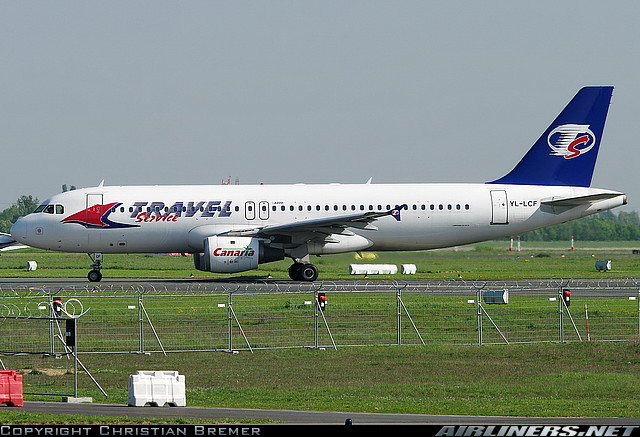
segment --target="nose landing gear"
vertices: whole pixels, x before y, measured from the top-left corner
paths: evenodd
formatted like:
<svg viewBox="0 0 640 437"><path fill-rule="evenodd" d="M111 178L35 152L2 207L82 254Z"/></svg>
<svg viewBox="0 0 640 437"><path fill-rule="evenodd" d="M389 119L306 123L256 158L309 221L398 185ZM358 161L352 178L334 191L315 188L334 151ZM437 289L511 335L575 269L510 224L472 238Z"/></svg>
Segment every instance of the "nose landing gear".
<svg viewBox="0 0 640 437"><path fill-rule="evenodd" d="M97 282L101 281L102 277L101 269L102 253L95 253L93 254L88 254L91 259L93 260L92 269L88 274L87 277L90 282Z"/></svg>

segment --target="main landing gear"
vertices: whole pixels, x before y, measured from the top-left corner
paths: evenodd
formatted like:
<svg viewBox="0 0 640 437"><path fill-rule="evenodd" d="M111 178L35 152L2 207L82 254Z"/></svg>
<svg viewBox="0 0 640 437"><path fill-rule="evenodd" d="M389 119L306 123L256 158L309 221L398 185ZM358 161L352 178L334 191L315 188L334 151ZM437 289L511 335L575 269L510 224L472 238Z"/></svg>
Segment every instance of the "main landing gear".
<svg viewBox="0 0 640 437"><path fill-rule="evenodd" d="M296 262L291 265L288 271L289 275L292 280L310 282L317 280L318 276L318 270L316 266L309 263Z"/></svg>
<svg viewBox="0 0 640 437"><path fill-rule="evenodd" d="M92 269L88 274L87 277L90 282L97 282L101 281L102 277L101 269L102 253L95 253L93 254L88 254L91 259L93 260Z"/></svg>

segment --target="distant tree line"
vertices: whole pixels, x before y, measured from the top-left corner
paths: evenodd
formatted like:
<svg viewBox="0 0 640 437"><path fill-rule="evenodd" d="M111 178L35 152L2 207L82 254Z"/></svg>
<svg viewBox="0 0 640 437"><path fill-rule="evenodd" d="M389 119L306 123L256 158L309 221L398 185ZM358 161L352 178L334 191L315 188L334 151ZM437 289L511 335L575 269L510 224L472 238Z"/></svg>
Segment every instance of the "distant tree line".
<svg viewBox="0 0 640 437"><path fill-rule="evenodd" d="M38 199L33 197L30 195L22 195L12 206L0 212L0 232L9 233L12 225L19 217L26 215L34 211L39 204Z"/></svg>
<svg viewBox="0 0 640 437"><path fill-rule="evenodd" d="M34 211L40 203L38 199L30 195L22 195L12 206L0 212L0 232L5 233L9 233L11 227L19 217L24 216ZM74 185L67 186L67 184L62 184L62 192L76 190L76 186Z"/></svg>
<svg viewBox="0 0 640 437"><path fill-rule="evenodd" d="M622 211L617 214L611 211L606 211L588 217L549 227L528 232L521 234L522 241L569 241L573 235L576 240L583 241L619 241L640 240L640 218L637 211L628 212Z"/></svg>

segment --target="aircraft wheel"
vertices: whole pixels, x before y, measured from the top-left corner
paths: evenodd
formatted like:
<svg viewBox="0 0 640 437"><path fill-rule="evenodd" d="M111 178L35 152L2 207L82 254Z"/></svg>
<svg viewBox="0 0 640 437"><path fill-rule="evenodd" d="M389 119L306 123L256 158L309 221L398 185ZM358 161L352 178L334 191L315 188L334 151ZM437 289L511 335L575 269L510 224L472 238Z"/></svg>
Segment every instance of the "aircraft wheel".
<svg viewBox="0 0 640 437"><path fill-rule="evenodd" d="M288 272L289 275L292 280L301 280L300 273L301 267L304 265L296 262L289 267Z"/></svg>
<svg viewBox="0 0 640 437"><path fill-rule="evenodd" d="M303 264L299 271L300 280L304 281L309 282L315 281L318 277L318 270L316 266L312 264Z"/></svg>
<svg viewBox="0 0 640 437"><path fill-rule="evenodd" d="M102 279L102 275L100 271L98 270L92 270L88 273L87 277L90 282L98 282Z"/></svg>

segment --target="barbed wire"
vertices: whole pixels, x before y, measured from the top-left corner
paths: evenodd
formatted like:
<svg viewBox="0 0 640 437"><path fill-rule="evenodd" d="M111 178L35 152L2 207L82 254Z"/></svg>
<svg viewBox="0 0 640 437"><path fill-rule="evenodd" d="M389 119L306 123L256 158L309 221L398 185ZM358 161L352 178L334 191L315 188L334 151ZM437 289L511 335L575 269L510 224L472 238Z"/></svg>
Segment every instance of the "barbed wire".
<svg viewBox="0 0 640 437"><path fill-rule="evenodd" d="M5 285L0 287L0 297L16 297L29 298L54 295L77 296L98 294L103 295L118 295L127 294L142 295L146 294L179 295L209 294L246 292L257 293L310 293L318 291L329 292L349 291L356 292L394 291L401 289L407 292L444 292L473 290L478 281L485 284L487 289L533 290L554 289L562 285L578 290L619 289L639 289L640 281L634 278L614 278L576 279L550 278L548 279L510 279L490 280L458 279L426 279L404 280L388 279L370 280L354 279L318 281L310 283L272 280L244 281L209 281L199 282L179 281L154 284L148 283L65 285Z"/></svg>

